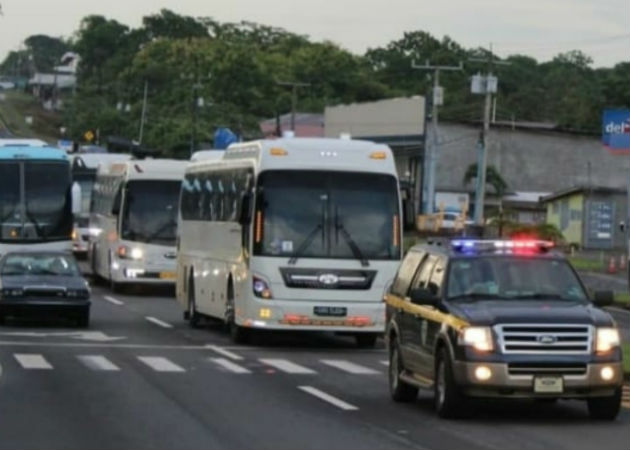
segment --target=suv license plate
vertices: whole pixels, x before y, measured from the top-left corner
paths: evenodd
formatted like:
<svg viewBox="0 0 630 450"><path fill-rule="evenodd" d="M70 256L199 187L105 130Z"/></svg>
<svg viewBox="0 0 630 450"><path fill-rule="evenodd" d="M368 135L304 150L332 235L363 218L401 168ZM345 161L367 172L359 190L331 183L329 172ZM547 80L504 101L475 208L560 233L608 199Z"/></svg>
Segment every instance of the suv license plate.
<svg viewBox="0 0 630 450"><path fill-rule="evenodd" d="M534 382L534 393L555 394L560 394L564 392L564 387L563 378L559 376L546 376L542 377L535 377Z"/></svg>
<svg viewBox="0 0 630 450"><path fill-rule="evenodd" d="M314 314L318 316L326 316L339 317L343 317L347 315L347 307L337 307L319 306L315 306L314 309Z"/></svg>

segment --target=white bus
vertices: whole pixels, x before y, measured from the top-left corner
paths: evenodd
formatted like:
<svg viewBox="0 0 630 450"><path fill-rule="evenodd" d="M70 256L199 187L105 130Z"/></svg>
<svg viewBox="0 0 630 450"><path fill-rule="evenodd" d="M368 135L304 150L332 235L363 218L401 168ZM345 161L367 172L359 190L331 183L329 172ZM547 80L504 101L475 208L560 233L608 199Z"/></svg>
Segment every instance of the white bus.
<svg viewBox="0 0 630 450"><path fill-rule="evenodd" d="M74 215L74 229L72 235L73 252L78 256L85 257L87 253L90 240L90 231L89 227L90 207L92 194L97 172L99 165L105 164L118 161L122 162L133 158L128 154L106 153L80 153L69 155L72 162L72 179L81 187L81 194L80 211Z"/></svg>
<svg viewBox="0 0 630 450"><path fill-rule="evenodd" d="M335 331L355 335L359 346L373 346L377 337L385 329L384 293L394 277L401 257L400 203L397 176L392 153L386 146L364 141L295 138L232 144L219 161L199 161L188 166L182 187L178 232L177 299L185 309L184 316L194 327L203 316L225 320L236 342L246 340L251 329Z"/></svg>
<svg viewBox="0 0 630 450"><path fill-rule="evenodd" d="M88 255L94 274L109 281L113 290L128 284L174 284L176 259L175 248L178 204L182 179L187 162L183 161L160 159L149 159L113 163L99 167L93 192L89 227L92 233Z"/></svg>
<svg viewBox="0 0 630 450"><path fill-rule="evenodd" d="M211 150L200 150L195 152L191 157L190 161L195 162L205 160L205 161L212 160L216 160L221 159L224 153L224 150L213 149Z"/></svg>

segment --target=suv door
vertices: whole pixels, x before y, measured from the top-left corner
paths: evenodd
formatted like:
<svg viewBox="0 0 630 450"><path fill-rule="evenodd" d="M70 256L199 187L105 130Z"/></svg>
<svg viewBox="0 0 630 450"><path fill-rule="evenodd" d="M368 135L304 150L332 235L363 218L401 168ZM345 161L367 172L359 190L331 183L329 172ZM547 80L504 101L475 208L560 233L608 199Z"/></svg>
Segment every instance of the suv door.
<svg viewBox="0 0 630 450"><path fill-rule="evenodd" d="M421 335L419 341L421 344L420 354L421 366L419 370L421 375L432 380L434 376L435 358L434 350L437 338L441 328L441 323L437 321L429 320L424 317L421 321ZM446 257L439 255L437 259L426 287L436 297L441 298L444 291L444 285L447 261ZM428 305L427 308L433 308Z"/></svg>
<svg viewBox="0 0 630 450"><path fill-rule="evenodd" d="M423 339L425 335L426 320L415 314L406 313L404 326L407 343L408 358L405 361L407 367L416 373L424 375L426 362L425 361L423 347ZM427 289L435 265L438 260L437 255L429 254L422 262L412 282L409 290L420 289ZM405 300L411 302L407 296Z"/></svg>
<svg viewBox="0 0 630 450"><path fill-rule="evenodd" d="M405 257L402 263L390 290L391 295L403 301L409 301L408 294L410 285L425 255L422 251L411 250ZM407 344L409 340L406 324L409 314L405 313L402 309L394 307L388 305L386 309L388 326L396 325L398 333L398 341L402 357L405 362L409 356Z"/></svg>

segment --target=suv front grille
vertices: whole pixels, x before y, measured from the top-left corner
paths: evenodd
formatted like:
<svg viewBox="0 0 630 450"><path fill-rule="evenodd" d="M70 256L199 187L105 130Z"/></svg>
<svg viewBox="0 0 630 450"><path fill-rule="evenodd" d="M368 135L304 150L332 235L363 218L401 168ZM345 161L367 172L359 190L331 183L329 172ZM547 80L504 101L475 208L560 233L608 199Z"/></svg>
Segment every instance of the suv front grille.
<svg viewBox="0 0 630 450"><path fill-rule="evenodd" d="M588 354L592 351L593 329L590 325L540 324L503 324L494 327L502 353L507 354L540 354L544 355L559 354Z"/></svg>
<svg viewBox="0 0 630 450"><path fill-rule="evenodd" d="M586 364L575 364L569 363L565 364L561 363L552 363L548 364L540 363L510 363L508 366L508 371L510 375L582 375L586 374L587 370Z"/></svg>

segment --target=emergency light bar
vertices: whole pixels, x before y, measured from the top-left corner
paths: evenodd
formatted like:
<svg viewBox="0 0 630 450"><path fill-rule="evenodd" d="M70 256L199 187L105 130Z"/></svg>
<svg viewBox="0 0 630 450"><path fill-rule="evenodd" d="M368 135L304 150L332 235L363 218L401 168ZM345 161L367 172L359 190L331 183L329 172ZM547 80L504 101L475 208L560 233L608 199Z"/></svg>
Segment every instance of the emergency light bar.
<svg viewBox="0 0 630 450"><path fill-rule="evenodd" d="M552 249L555 245L553 242L541 240L474 240L463 239L451 241L451 245L454 250L459 251L490 250L494 249L501 250L526 250L542 252Z"/></svg>

